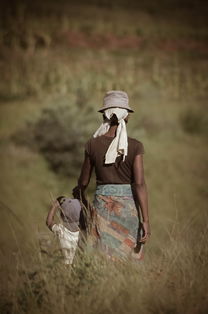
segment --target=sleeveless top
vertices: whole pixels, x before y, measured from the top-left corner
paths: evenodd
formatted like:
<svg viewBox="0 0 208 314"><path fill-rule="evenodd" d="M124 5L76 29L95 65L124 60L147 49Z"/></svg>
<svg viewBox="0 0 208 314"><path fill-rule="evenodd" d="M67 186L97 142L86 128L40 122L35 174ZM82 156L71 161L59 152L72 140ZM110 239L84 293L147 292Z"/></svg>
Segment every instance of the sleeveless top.
<svg viewBox="0 0 208 314"><path fill-rule="evenodd" d="M89 157L92 165L95 167L96 181L97 184L131 184L134 182L133 169L133 165L135 156L140 154L144 154L144 148L143 143L135 139L128 137L128 154L123 163L123 156L117 157L116 162L112 164L105 164L104 161L106 152L109 146L113 139L113 137L103 135L95 138L91 138L85 145L85 152Z"/></svg>

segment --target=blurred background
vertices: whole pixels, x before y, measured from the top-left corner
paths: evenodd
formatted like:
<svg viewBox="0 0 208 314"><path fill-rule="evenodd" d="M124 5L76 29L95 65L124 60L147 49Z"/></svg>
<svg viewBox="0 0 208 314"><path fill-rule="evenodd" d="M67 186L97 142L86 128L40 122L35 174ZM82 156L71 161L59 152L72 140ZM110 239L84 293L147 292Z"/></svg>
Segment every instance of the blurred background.
<svg viewBox="0 0 208 314"><path fill-rule="evenodd" d="M180 235L177 244L185 237L191 241L205 228L207 199L207 150L208 118L207 114L208 78L208 6L206 1L197 0L134 0L100 0L78 1L56 0L16 1L1 1L0 16L0 159L1 183L0 198L1 218L0 222L1 234L1 257L4 262L3 271L9 266L17 249L17 243L21 243L22 252L32 252L31 244L40 232L46 232L45 218L51 203L51 198L60 195L71 195L72 189L76 184L83 158L84 144L101 123L102 117L97 111L102 104L103 96L107 90L116 89L124 90L129 94L130 105L136 112L130 116L128 127L128 135L141 141L145 149L144 161L145 173L149 194L149 205L152 233L152 237L146 249L147 255L157 259L161 254L161 248L167 248L175 236L176 226ZM94 177L88 190L88 195L92 200L95 182Z"/></svg>

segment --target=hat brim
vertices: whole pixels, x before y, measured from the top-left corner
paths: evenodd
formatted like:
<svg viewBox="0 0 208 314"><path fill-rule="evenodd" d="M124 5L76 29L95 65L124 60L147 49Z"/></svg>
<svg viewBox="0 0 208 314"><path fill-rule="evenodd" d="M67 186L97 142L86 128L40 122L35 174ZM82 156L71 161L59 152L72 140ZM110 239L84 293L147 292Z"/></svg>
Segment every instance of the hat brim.
<svg viewBox="0 0 208 314"><path fill-rule="evenodd" d="M127 107L123 108L125 107L113 106L108 106L110 107L105 108L107 107L103 107L99 110L97 111L102 113L107 109L114 108L118 108L125 109L132 113L135 111L130 108L131 107L125 108Z"/></svg>

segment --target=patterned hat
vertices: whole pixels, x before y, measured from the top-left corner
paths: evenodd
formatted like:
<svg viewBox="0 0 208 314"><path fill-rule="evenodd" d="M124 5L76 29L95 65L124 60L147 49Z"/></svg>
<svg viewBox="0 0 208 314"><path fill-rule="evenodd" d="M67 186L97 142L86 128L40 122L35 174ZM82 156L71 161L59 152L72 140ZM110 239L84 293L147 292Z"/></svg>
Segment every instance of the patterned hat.
<svg viewBox="0 0 208 314"><path fill-rule="evenodd" d="M63 196L56 199L60 202L59 203L62 210L61 215L61 216L65 225L69 230L73 231L77 231L79 227L80 214L81 210L81 205L78 199L73 199L66 197Z"/></svg>
<svg viewBox="0 0 208 314"><path fill-rule="evenodd" d="M129 101L129 99L127 93L123 91L115 90L111 90L113 91L109 91L105 94L103 102L103 107L98 111L102 113L105 110L109 108L113 108L115 107L119 108L126 109L130 112L134 112L130 107L128 103Z"/></svg>

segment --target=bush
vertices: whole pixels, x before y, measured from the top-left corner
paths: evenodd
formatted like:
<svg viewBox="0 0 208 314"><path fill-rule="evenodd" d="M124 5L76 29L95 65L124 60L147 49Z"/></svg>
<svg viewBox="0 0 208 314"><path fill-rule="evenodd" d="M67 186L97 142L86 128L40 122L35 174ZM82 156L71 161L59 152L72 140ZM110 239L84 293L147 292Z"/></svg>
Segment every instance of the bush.
<svg viewBox="0 0 208 314"><path fill-rule="evenodd" d="M191 134L203 134L201 133L207 134L207 119L205 114L203 110L191 108L186 108L180 115L180 122L183 130L188 133Z"/></svg>
<svg viewBox="0 0 208 314"><path fill-rule="evenodd" d="M76 109L71 107L62 105L54 109L44 109L39 120L34 123L28 123L25 129L18 132L13 138L16 143L25 145L32 149L35 149L42 153L48 162L52 170L57 173L67 176L76 176L78 170L79 172L83 160L84 152L84 145L88 138L92 135L92 131L96 128L93 109L90 107Z"/></svg>

